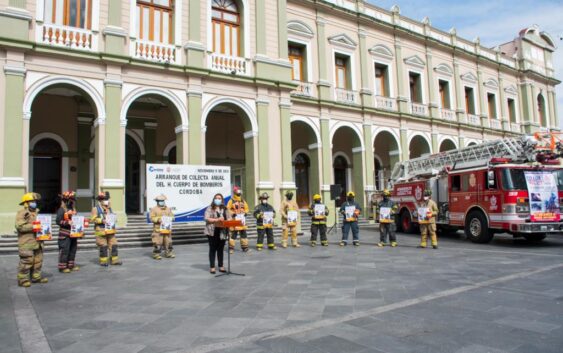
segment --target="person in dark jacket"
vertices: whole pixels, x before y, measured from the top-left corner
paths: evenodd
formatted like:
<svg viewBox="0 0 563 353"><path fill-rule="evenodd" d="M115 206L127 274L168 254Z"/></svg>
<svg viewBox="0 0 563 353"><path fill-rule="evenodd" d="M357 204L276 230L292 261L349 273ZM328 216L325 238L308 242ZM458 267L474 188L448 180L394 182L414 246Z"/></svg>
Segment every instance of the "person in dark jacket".
<svg viewBox="0 0 563 353"><path fill-rule="evenodd" d="M353 238L353 246L360 246L359 237L359 233L358 218L361 212L361 208L357 202L355 202L355 193L351 191L347 193L347 198L346 202L342 203L340 208L340 212L343 216L342 239L339 245L342 246L346 246L350 229L352 230Z"/></svg>
<svg viewBox="0 0 563 353"><path fill-rule="evenodd" d="M209 250L210 274L216 274L215 263L215 258L217 257L219 269L220 272L225 272L225 269L223 265L223 256L224 248L227 237L227 230L220 224L227 219L227 211L222 194L219 193L215 195L211 204L206 210L204 216L206 226L203 233L208 236Z"/></svg>
<svg viewBox="0 0 563 353"><path fill-rule="evenodd" d="M268 248L271 250L276 250L277 248L274 243L273 226L275 215L275 211L273 207L268 203L269 196L267 193L263 193L260 197L260 203L256 206L253 214L257 221L256 221L258 236L257 243L256 247L258 251L262 251L264 244L264 236L266 233Z"/></svg>
<svg viewBox="0 0 563 353"><path fill-rule="evenodd" d="M59 235L58 239L59 257L58 268L61 273L69 273L72 271L78 271L80 267L75 265L75 258L77 250L77 246L78 238L71 237L72 218L76 214L75 203L76 195L74 191L67 191L62 193L61 198L61 205L57 212L56 219L56 223L59 227Z"/></svg>
<svg viewBox="0 0 563 353"><path fill-rule="evenodd" d="M391 198L391 193L387 188L383 192L383 199L377 204L377 208L379 216L380 230L380 242L376 245L379 247L384 247L387 241L387 236L389 239L391 247L397 247L396 230L395 217L397 210L397 205Z"/></svg>

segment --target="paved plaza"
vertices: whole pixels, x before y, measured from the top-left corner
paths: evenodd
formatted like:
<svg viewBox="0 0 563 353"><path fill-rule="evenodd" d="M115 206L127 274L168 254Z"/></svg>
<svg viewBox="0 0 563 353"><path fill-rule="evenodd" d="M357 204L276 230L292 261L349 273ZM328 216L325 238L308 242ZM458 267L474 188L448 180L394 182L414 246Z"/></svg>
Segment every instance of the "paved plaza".
<svg viewBox="0 0 563 353"><path fill-rule="evenodd" d="M245 277L232 276L216 278L208 273L207 244L176 246L177 259L157 261L151 260L151 248L125 249L120 254L124 261L123 267L100 268L96 263L96 252L79 252L77 258L82 268L79 273L59 274L56 268L56 253L46 253L44 269L51 282L26 289L17 287L15 277L17 256L0 257L0 351L4 353L43 352L77 353L88 352L110 353L165 352L323 353L430 352L492 352L548 353L563 351L563 237L551 237L539 245L501 235L488 245L472 244L461 235L441 238L439 250L416 249L417 237L410 235L399 235L399 248L375 248L377 231L363 230L361 247L338 248L336 234L331 237L331 246L244 253L237 251L233 256L233 271L246 273Z"/></svg>

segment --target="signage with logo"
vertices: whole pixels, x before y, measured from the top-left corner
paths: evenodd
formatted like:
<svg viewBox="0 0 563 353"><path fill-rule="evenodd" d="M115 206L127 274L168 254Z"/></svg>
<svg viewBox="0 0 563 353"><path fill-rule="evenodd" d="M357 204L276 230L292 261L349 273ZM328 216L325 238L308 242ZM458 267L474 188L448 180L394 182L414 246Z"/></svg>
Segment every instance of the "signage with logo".
<svg viewBox="0 0 563 353"><path fill-rule="evenodd" d="M545 172L525 171L524 173L528 189L530 206L531 220L533 222L541 222L560 221L561 218L559 204L558 190L555 178L553 174L549 172Z"/></svg>
<svg viewBox="0 0 563 353"><path fill-rule="evenodd" d="M147 164L146 169L147 188L146 193L147 201L147 213L154 204L150 202L158 195L163 194L167 197L167 204L175 214L175 222L194 222L203 221L205 209L210 205L215 194L219 193L223 194L225 205L231 197L231 189L230 185L231 175L230 167L226 166L173 165L163 164ZM148 215L147 222L151 223Z"/></svg>

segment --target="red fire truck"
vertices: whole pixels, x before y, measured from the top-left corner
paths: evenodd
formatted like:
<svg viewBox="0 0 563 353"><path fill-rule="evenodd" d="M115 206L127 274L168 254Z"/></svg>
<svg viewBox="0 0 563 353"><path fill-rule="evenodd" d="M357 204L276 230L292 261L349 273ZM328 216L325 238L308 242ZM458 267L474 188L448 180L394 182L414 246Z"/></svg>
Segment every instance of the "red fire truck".
<svg viewBox="0 0 563 353"><path fill-rule="evenodd" d="M395 166L391 179L393 186L393 199L400 205L397 221L398 229L407 232L415 232L417 225L417 208L422 200L424 189L432 189L432 199L438 204L439 212L436 221L440 231L449 232L463 229L468 239L477 243L488 243L496 233L508 233L516 237L523 237L531 241L541 241L549 234L563 234L563 223L560 218L563 211L563 170L561 163L563 145L553 134L534 134L536 135L490 141L478 145L401 162Z"/></svg>

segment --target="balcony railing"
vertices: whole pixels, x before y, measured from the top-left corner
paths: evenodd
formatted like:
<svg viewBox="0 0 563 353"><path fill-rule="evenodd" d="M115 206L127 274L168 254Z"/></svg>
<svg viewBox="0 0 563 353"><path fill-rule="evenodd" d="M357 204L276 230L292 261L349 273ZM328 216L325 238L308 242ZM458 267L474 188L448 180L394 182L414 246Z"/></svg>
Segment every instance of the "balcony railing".
<svg viewBox="0 0 563 353"><path fill-rule="evenodd" d="M358 103L358 99L357 92L340 88L335 88L335 101L340 102L348 104L356 104Z"/></svg>
<svg viewBox="0 0 563 353"><path fill-rule="evenodd" d="M521 133L521 128L520 124L516 123L511 123L511 128L512 132L519 133Z"/></svg>
<svg viewBox="0 0 563 353"><path fill-rule="evenodd" d="M78 50L97 51L98 49L98 35L90 30L79 28L54 24L49 24L46 23L37 25L37 42L60 47L65 47Z"/></svg>
<svg viewBox="0 0 563 353"><path fill-rule="evenodd" d="M496 119L491 119L490 122L490 127L493 129L501 130L502 129L502 125L500 120Z"/></svg>
<svg viewBox="0 0 563 353"><path fill-rule="evenodd" d="M298 96L309 97L313 97L315 96L314 91L314 84L309 82L295 81L293 82L297 84L298 85L296 89L291 92L292 95Z"/></svg>
<svg viewBox="0 0 563 353"><path fill-rule="evenodd" d="M132 56L139 59L150 61L165 63L178 63L178 52L175 46L170 44L161 43L149 41L137 40L132 40L131 43Z"/></svg>
<svg viewBox="0 0 563 353"><path fill-rule="evenodd" d="M459 119L459 123L462 124L468 124L468 116L465 114L460 114Z"/></svg>
<svg viewBox="0 0 563 353"><path fill-rule="evenodd" d="M487 117L487 119L483 119L482 122L482 126L486 128L491 128L491 119L490 121Z"/></svg>
<svg viewBox="0 0 563 353"><path fill-rule="evenodd" d="M396 100L397 99L388 97L380 96L375 96L376 100L375 101L377 110L378 109L392 111L397 111L397 105Z"/></svg>
<svg viewBox="0 0 563 353"><path fill-rule="evenodd" d="M229 74L237 75L250 75L250 61L245 58L241 57L228 56L226 55L215 53L209 54L209 66L211 70Z"/></svg>
<svg viewBox="0 0 563 353"><path fill-rule="evenodd" d="M441 117L443 120L450 121L455 121L456 119L456 112L450 109L442 108L440 111Z"/></svg>
<svg viewBox="0 0 563 353"><path fill-rule="evenodd" d="M413 115L422 116L428 116L428 108L425 104L417 103L413 103L415 102L411 103L411 112Z"/></svg>
<svg viewBox="0 0 563 353"><path fill-rule="evenodd" d="M467 120L469 125L480 126L481 126L481 124L480 117L476 115L471 114L467 114Z"/></svg>

